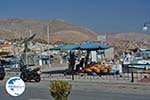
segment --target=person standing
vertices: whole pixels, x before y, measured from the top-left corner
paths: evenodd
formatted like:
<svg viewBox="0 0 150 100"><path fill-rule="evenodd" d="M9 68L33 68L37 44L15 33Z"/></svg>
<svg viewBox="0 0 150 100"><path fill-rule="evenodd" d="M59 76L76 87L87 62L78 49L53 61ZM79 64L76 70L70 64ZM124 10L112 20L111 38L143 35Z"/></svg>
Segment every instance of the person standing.
<svg viewBox="0 0 150 100"><path fill-rule="evenodd" d="M73 72L74 69L75 63L75 56L74 52L72 52L70 51L69 66L69 70L70 68Z"/></svg>

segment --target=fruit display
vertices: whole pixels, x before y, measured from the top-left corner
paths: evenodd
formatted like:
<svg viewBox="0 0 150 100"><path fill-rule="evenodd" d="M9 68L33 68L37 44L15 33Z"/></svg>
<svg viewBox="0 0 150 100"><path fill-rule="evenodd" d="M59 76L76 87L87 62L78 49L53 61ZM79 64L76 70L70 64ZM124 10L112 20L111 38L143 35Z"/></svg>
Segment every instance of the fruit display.
<svg viewBox="0 0 150 100"><path fill-rule="evenodd" d="M93 64L93 65L86 67L83 69L83 72L88 73L94 72L98 74L105 74L111 71L112 70L112 66L108 65L107 65Z"/></svg>

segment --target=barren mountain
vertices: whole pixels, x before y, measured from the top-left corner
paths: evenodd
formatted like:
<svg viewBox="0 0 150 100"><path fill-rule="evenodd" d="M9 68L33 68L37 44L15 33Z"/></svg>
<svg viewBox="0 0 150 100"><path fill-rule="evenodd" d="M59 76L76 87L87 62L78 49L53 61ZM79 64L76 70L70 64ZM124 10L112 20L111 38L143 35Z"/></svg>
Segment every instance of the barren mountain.
<svg viewBox="0 0 150 100"><path fill-rule="evenodd" d="M97 36L98 35L94 32L82 27L67 23L62 20L45 20L27 19L21 19L15 18L17 19L12 18L14 19L0 19L0 39L12 39L17 38L15 39L28 37L31 35L35 33L37 34L35 38L38 40L43 40L48 41L48 34L46 33L49 33L49 42L51 43L66 42L68 43L81 42L89 40L96 40ZM107 35L107 39L106 43L120 51L130 48L146 48L150 49L150 36L149 34L137 33L105 33L103 34L98 34L101 35ZM46 30L49 29L49 32Z"/></svg>
<svg viewBox="0 0 150 100"><path fill-rule="evenodd" d="M39 38L42 39L46 41L48 41L48 32L49 34L49 41L50 43L61 42L81 42L89 40L93 40L96 39L97 34L96 33L89 30L85 28L80 27L72 24L67 23L62 20L46 20L28 19L24 19L15 18L11 19L0 19L0 35L1 39L9 39L29 37L32 34L37 33L36 38L39 39ZM47 30L48 28L49 32Z"/></svg>

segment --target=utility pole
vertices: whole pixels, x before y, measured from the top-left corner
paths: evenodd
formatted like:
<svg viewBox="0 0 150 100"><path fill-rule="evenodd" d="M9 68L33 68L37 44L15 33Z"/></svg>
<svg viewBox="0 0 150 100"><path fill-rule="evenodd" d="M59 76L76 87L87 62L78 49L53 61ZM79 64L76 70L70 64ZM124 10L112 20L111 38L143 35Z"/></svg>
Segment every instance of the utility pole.
<svg viewBox="0 0 150 100"><path fill-rule="evenodd" d="M31 37L32 34L32 30L30 28L29 33Z"/></svg>
<svg viewBox="0 0 150 100"><path fill-rule="evenodd" d="M49 46L49 40L50 38L49 33L50 35L49 25L47 25L47 37L48 41L47 39L48 43L48 47L47 48L49 60L48 65L49 69L51 67L50 60L52 59L50 59Z"/></svg>
<svg viewBox="0 0 150 100"><path fill-rule="evenodd" d="M47 25L47 36L48 46L49 44L49 37L50 39L49 34L49 25Z"/></svg>

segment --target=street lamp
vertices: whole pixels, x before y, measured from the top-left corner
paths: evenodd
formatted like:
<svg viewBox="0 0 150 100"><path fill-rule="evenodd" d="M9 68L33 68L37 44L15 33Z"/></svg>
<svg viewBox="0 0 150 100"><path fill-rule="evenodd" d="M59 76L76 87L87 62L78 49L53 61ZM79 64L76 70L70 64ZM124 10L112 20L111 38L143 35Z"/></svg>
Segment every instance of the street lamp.
<svg viewBox="0 0 150 100"><path fill-rule="evenodd" d="M147 31L148 27L147 29L147 24L149 24L150 26L150 22L145 22L147 23L144 23L143 31Z"/></svg>

